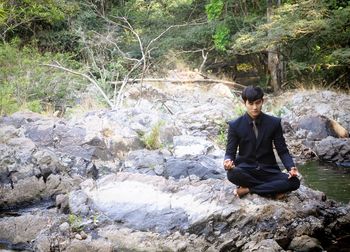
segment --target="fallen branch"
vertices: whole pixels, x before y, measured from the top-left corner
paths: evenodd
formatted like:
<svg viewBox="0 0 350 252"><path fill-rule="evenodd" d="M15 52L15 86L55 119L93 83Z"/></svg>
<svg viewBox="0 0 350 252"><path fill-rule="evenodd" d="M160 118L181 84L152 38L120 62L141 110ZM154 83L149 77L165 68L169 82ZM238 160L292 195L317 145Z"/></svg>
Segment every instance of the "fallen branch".
<svg viewBox="0 0 350 252"><path fill-rule="evenodd" d="M175 79L132 79L128 80L129 83L136 82L146 81L147 82L161 82L180 83L221 83L227 85L241 88L245 88L245 86L234 82L222 80L208 79L187 79L183 80ZM118 81L116 82L111 82L109 83L116 85L121 84L124 82L122 81Z"/></svg>

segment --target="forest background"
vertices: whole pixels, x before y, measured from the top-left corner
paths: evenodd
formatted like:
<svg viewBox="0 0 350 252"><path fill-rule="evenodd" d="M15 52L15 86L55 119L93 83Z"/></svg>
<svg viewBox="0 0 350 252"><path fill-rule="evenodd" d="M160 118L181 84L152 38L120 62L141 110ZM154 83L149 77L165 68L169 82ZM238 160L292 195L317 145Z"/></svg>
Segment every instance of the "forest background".
<svg viewBox="0 0 350 252"><path fill-rule="evenodd" d="M123 88L132 81L142 81L145 77L161 78L166 76L169 70L185 68L196 71L207 78L219 78L244 84L256 84L271 92L300 87L316 87L339 90L349 92L350 68L350 1L324 0L295 1L267 0L120 0L0 0L0 115L6 115L22 109L29 109L35 112L48 112L56 111L58 107L72 107L78 103L79 95L92 83L99 91L100 96L96 98L96 104L115 108L119 105Z"/></svg>

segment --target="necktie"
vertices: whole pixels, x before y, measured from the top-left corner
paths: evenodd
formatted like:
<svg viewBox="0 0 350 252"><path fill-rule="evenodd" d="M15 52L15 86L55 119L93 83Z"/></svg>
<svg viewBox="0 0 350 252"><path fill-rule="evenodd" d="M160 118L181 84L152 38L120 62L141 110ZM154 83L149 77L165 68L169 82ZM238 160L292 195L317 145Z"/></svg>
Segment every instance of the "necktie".
<svg viewBox="0 0 350 252"><path fill-rule="evenodd" d="M258 138L258 129L256 125L256 122L255 121L251 121L253 122L253 130L255 134L256 138Z"/></svg>

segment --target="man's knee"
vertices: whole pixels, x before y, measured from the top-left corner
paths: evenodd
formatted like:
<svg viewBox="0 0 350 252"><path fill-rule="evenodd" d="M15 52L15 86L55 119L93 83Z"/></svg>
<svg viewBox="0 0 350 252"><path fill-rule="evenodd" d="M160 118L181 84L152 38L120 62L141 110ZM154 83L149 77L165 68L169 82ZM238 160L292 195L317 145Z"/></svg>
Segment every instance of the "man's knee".
<svg viewBox="0 0 350 252"><path fill-rule="evenodd" d="M290 187L292 191L297 190L300 186L300 181L297 177L293 177L289 179L290 183Z"/></svg>
<svg viewBox="0 0 350 252"><path fill-rule="evenodd" d="M239 181L241 181L241 177L243 170L241 168L237 167L236 167L232 169L227 172L227 177L229 181L237 185L239 185Z"/></svg>

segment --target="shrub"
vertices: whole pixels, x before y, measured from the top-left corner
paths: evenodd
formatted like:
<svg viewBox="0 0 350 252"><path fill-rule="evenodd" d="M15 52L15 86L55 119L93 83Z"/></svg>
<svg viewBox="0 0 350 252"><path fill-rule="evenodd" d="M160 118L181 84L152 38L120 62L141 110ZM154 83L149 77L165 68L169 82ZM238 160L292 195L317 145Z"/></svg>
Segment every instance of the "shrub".
<svg viewBox="0 0 350 252"><path fill-rule="evenodd" d="M218 133L216 140L217 144L221 147L224 148L226 146L227 142L227 134L228 126L226 122L227 121L221 121L218 125L219 128Z"/></svg>
<svg viewBox="0 0 350 252"><path fill-rule="evenodd" d="M162 147L162 144L160 138L160 129L163 124L164 126L164 122L159 122L154 125L149 133L141 137L142 142L144 143L147 149L153 150L158 149Z"/></svg>
<svg viewBox="0 0 350 252"><path fill-rule="evenodd" d="M0 85L0 115L4 115L11 114L15 112L19 109L19 106L14 96L13 97L14 90L12 86L8 85Z"/></svg>
<svg viewBox="0 0 350 252"><path fill-rule="evenodd" d="M50 103L54 106L63 104L70 105L74 102L76 91L84 87L84 80L61 71L58 71L42 65L55 60L74 69L81 66L77 62L71 59L71 55L67 54L54 54L50 53L40 54L37 49L30 47L25 47L19 50L16 39L12 44L0 44L0 63L1 67L0 84L1 97L0 102L1 110L1 114L9 114L14 112L21 108L28 108L33 111L38 112L42 111L41 103Z"/></svg>
<svg viewBox="0 0 350 252"><path fill-rule="evenodd" d="M42 112L43 108L41 104L40 100L35 100L31 101L25 104L25 107L29 109L29 110L33 112L40 113Z"/></svg>
<svg viewBox="0 0 350 252"><path fill-rule="evenodd" d="M68 221L69 224L73 232L78 232L82 231L83 228L82 219L81 217L74 214L69 214Z"/></svg>

